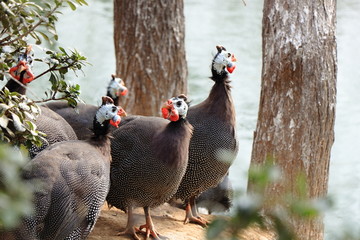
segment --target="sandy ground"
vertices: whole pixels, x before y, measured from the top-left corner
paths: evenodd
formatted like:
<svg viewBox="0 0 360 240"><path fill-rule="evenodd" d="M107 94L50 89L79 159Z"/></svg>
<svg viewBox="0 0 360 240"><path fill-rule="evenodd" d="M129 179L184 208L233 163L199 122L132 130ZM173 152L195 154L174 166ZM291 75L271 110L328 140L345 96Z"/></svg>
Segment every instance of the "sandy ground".
<svg viewBox="0 0 360 240"><path fill-rule="evenodd" d="M205 240L206 229L194 224L188 224L184 225L183 220L185 216L184 210L169 205L169 204L165 204L155 209L151 209L151 213L155 227L159 233L173 240ZM106 204L102 207L102 211L93 231L88 238L90 240L127 240L132 239L128 236L117 236L117 232L124 230L127 221L127 217L125 213L115 208L109 209ZM238 239L251 240L271 240L276 238L270 233L264 232L257 228L252 228L240 235L239 235ZM145 219L144 214L141 208L135 209L135 214L137 223L136 226L139 226L145 223ZM206 219L210 221L215 218L213 215L201 215ZM140 239L145 239L145 235L139 235Z"/></svg>

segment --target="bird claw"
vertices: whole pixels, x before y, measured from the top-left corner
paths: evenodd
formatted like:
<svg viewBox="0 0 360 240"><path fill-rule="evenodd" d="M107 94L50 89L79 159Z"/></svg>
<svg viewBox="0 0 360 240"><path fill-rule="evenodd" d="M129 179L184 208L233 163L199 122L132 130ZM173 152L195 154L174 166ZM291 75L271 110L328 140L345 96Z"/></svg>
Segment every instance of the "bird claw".
<svg viewBox="0 0 360 240"><path fill-rule="evenodd" d="M130 236L135 240L140 240L140 239L136 233L136 230L138 229L134 228L126 228L124 231L117 233L117 236L121 236L126 235Z"/></svg>
<svg viewBox="0 0 360 240"><path fill-rule="evenodd" d="M168 240L170 239L165 236L160 235L158 232L151 227L149 227L146 223L145 225L141 225L137 230L137 232L147 235L145 239L149 239L150 235L153 239L158 240ZM145 231L141 230L144 228L147 230Z"/></svg>
<svg viewBox="0 0 360 240"><path fill-rule="evenodd" d="M199 216L195 217L191 216L192 217L186 217L185 222L184 220L184 224L190 223L194 223L199 225L205 228L206 227L208 226L209 222L205 219Z"/></svg>

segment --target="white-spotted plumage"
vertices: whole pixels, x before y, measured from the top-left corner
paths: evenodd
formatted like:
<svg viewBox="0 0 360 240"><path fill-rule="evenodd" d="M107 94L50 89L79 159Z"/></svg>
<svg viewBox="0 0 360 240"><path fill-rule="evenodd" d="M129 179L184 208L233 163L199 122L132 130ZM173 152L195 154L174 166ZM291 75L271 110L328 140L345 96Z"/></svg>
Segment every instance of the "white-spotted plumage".
<svg viewBox="0 0 360 240"><path fill-rule="evenodd" d="M34 206L33 213L25 217L18 227L13 233L14 239L56 239L75 240L86 239L95 225L96 221L99 216L100 210L106 198L109 189L110 179L110 165L111 159L110 150L109 125L112 122L107 120L117 120L121 112L113 103L111 98L106 96L102 98L102 104L97 113L96 118L93 122L93 136L89 137L86 141L75 140L56 143L50 146L37 155L24 169L23 176L24 180L34 186L34 196L33 200Z"/></svg>
<svg viewBox="0 0 360 240"><path fill-rule="evenodd" d="M112 132L111 147L111 153L112 157L110 178L111 180L111 185L107 199L108 204L128 212L128 223L126 229L121 234L131 234L136 239L140 239L136 236L134 224L132 209L136 207L143 207L145 214L148 214L146 218L146 224L141 227L146 229L155 239L159 239L158 235L155 231L148 208L156 207L167 201L176 191L186 170L188 158L188 152L189 144L192 133L192 127L184 118L187 112L186 96L181 95L176 98L172 98L165 102L162 108L163 118L171 120L169 121L157 117L131 116L124 118L119 128Z"/></svg>
<svg viewBox="0 0 360 240"><path fill-rule="evenodd" d="M186 172L174 198L181 199L187 203L185 222L194 222L203 226L207 226L207 221L201 218L198 214L195 201L196 197L202 192L219 184L227 173L231 164L235 159L238 149L238 145L236 137L235 128L236 123L234 106L230 91L231 89L229 75L235 68L235 65L231 62L236 61L235 56L227 52L223 46L216 46L217 52L212 61L211 78L215 83L211 90L207 99L200 103L189 108L187 116L188 120L194 128L189 147L189 158Z"/></svg>

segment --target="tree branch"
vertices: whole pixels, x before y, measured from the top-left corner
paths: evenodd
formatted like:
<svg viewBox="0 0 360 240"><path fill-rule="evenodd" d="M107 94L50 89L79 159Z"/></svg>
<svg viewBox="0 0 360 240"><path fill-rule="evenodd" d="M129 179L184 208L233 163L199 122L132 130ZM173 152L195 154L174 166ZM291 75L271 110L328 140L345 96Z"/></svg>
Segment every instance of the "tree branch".
<svg viewBox="0 0 360 240"><path fill-rule="evenodd" d="M40 24L44 22L45 21L40 18L40 19L35 25L26 32L22 34L16 38L7 42L6 41L9 36L1 40L0 41L0 46L8 45L19 40L28 35L36 29ZM54 9L47 14L45 18L47 18L53 14L61 5L56 5Z"/></svg>
<svg viewBox="0 0 360 240"><path fill-rule="evenodd" d="M37 103L43 103L55 100L65 100L66 98L67 97L62 97L56 98L54 95L53 97L46 99L34 101L32 102Z"/></svg>
<svg viewBox="0 0 360 240"><path fill-rule="evenodd" d="M35 77L34 76L34 80L50 72L54 71L58 71L62 69L67 69L75 65L75 63L72 63L67 66L64 66L59 68L55 68L57 67L55 66L52 67L40 74Z"/></svg>
<svg viewBox="0 0 360 240"><path fill-rule="evenodd" d="M48 69L42 73L38 75L35 77L34 77L33 81L34 80L50 72L55 71L60 69L56 69L56 66L54 66Z"/></svg>

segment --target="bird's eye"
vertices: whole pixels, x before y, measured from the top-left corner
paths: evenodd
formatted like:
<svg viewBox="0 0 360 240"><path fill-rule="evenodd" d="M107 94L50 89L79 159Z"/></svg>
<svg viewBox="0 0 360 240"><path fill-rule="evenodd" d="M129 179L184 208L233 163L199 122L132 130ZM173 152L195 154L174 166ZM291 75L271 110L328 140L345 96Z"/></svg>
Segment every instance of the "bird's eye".
<svg viewBox="0 0 360 240"><path fill-rule="evenodd" d="M116 112L117 108L118 107L114 106L112 108L112 112Z"/></svg>
<svg viewBox="0 0 360 240"><path fill-rule="evenodd" d="M179 101L175 104L179 107L183 104L181 103L183 102Z"/></svg>

